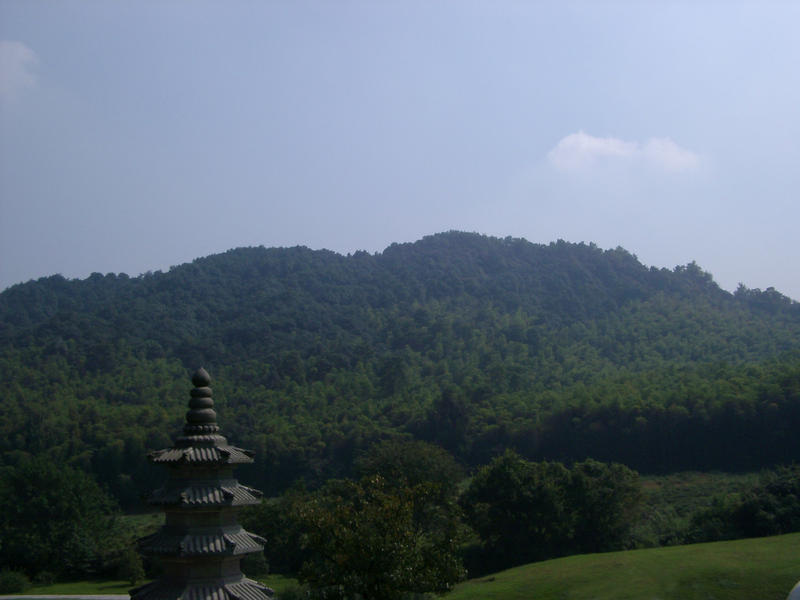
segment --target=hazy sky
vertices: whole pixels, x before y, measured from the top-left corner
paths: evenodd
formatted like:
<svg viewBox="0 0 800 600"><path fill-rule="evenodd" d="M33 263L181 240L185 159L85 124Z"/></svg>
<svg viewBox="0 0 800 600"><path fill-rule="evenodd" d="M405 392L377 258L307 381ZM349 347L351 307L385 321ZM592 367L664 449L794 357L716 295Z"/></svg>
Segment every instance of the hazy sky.
<svg viewBox="0 0 800 600"><path fill-rule="evenodd" d="M0 0L0 288L47 274L83 277L95 271L140 274L239 246L306 246L340 251L375 250L452 228L546 243L557 239L626 248L646 264L669 268L695 260L724 288L771 286L800 301L800 3L658 2L322 1L37 2Z"/></svg>

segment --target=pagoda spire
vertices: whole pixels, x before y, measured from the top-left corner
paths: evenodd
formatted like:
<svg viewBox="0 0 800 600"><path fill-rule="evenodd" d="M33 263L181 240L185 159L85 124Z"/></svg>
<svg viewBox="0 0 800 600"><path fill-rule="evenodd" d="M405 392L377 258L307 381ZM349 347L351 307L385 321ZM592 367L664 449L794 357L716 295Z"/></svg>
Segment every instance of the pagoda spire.
<svg viewBox="0 0 800 600"><path fill-rule="evenodd" d="M213 408L212 389L210 388L211 378L205 369L201 367L192 375L192 382L195 387L190 392L189 410L186 415L186 424L184 428L184 434L188 436L196 436L205 434L216 433L219 429L216 423L216 413Z"/></svg>
<svg viewBox="0 0 800 600"><path fill-rule="evenodd" d="M131 600L269 600L272 596L272 590L244 576L240 569L240 561L246 554L263 551L265 539L246 531L238 524L237 513L241 507L260 503L261 492L240 484L233 477L234 465L253 462L253 453L230 445L219 433L208 372L201 368L193 374L189 405L182 437L177 437L172 448L151 452L148 457L151 463L167 466L169 474L166 484L151 495L150 503L162 507L165 513L165 524L158 532L139 541L142 552L159 557L164 567L163 576L153 582L131 590Z"/></svg>

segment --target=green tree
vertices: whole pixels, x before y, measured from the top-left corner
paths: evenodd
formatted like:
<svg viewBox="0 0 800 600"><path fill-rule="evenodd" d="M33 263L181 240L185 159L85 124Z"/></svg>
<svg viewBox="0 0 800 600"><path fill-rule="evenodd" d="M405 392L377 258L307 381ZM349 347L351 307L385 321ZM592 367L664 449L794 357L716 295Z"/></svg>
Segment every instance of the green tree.
<svg viewBox="0 0 800 600"><path fill-rule="evenodd" d="M506 566L521 564L566 553L574 530L574 518L569 508L567 494L570 472L560 463L534 463L525 460L510 450L478 471L461 499L470 525L477 531L484 543L487 561Z"/></svg>
<svg viewBox="0 0 800 600"><path fill-rule="evenodd" d="M308 555L307 551L303 549L303 538L304 532L298 517L299 513L298 507L308 499L306 492L293 488L276 498L264 499L259 505L245 508L241 514L240 521L246 529L264 537L269 541L263 552L270 572L292 574L297 573L301 568Z"/></svg>
<svg viewBox="0 0 800 600"><path fill-rule="evenodd" d="M127 581L133 587L145 577L145 571L141 557L136 548L132 546L128 546L123 552L120 558L118 573L119 577Z"/></svg>
<svg viewBox="0 0 800 600"><path fill-rule="evenodd" d="M743 493L716 497L710 506L692 515L689 537L693 542L708 541L777 535L800 531L800 465L792 465L763 473L760 483Z"/></svg>
<svg viewBox="0 0 800 600"><path fill-rule="evenodd" d="M592 460L575 464L571 469L568 496L574 519L573 545L574 551L588 553L622 548L628 539L632 526L636 523L642 500L642 495L638 473L621 464L608 464Z"/></svg>
<svg viewBox="0 0 800 600"><path fill-rule="evenodd" d="M360 476L379 475L389 484L399 487L414 487L421 484L432 484L439 487L443 498L451 497L456 494L458 484L463 478L463 470L447 451L437 446L418 440L391 439L373 445L356 460L356 469Z"/></svg>
<svg viewBox="0 0 800 600"><path fill-rule="evenodd" d="M458 451L465 442L470 420L469 410L465 401L455 386L446 385L435 400L428 416L428 434L430 439L439 441L444 447L453 452Z"/></svg>
<svg viewBox="0 0 800 600"><path fill-rule="evenodd" d="M43 570L57 569L72 576L89 574L106 568L120 550L125 536L121 535L113 503L89 475L64 465L56 464L43 456L24 461L18 467L5 467L0 478L0 528L2 543L0 550L0 566L22 570L31 575Z"/></svg>
<svg viewBox="0 0 800 600"><path fill-rule="evenodd" d="M484 562L490 562L492 567L500 568L573 553L602 551L622 547L627 540L630 528L634 524L641 498L638 474L622 465L606 464L591 460L577 463L571 470L559 463L525 461L511 450L478 471L461 499L470 524L480 535L485 548Z"/></svg>
<svg viewBox="0 0 800 600"><path fill-rule="evenodd" d="M25 573L5 569L1 569L0 572L0 594L10 594L21 593L27 590L30 585L30 581Z"/></svg>
<svg viewBox="0 0 800 600"><path fill-rule="evenodd" d="M455 505L442 506L436 502L437 496L426 484L400 489L387 485L384 479L376 475L357 482L343 480L330 482L299 507L298 517L306 532L305 543L311 554L300 572L300 578L326 598L377 600L399 600L412 593L444 593L466 575L457 552L464 533Z"/></svg>

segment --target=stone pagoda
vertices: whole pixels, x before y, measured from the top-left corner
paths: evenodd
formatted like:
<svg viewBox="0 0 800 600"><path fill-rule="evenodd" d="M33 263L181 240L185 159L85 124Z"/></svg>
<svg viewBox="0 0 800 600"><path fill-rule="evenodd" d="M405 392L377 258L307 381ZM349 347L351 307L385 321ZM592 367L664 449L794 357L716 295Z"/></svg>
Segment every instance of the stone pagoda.
<svg viewBox="0 0 800 600"><path fill-rule="evenodd" d="M142 553L159 557L163 565L163 575L153 582L131 590L131 600L269 600L272 596L272 590L244 576L239 568L243 555L262 551L266 540L244 530L237 522L237 512L241 507L260 503L261 492L239 484L233 477L234 465L253 462L253 452L231 446L218 432L208 372L201 368L192 377L191 397L182 436L177 438L172 448L151 452L148 457L151 463L167 466L169 474L166 484L151 495L150 503L162 507L166 515L165 524L158 532L139 541Z"/></svg>

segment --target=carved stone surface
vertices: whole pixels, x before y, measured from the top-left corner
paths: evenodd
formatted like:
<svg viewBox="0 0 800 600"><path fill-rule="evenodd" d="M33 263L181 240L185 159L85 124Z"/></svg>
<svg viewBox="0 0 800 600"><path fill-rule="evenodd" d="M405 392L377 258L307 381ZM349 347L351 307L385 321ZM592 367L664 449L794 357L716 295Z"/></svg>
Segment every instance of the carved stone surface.
<svg viewBox="0 0 800 600"><path fill-rule="evenodd" d="M233 477L233 466L253 461L253 453L230 445L218 432L208 372L201 368L192 377L191 397L182 436L176 438L174 447L151 452L148 458L152 463L166 466L170 470L166 485L152 493L150 503L162 507L166 515L165 524L158 532L139 541L141 552L160 557L165 572L158 580L130 591L132 600L265 600L272 597L272 590L244 576L240 569L241 558L248 553L262 552L266 540L245 530L237 523L237 513L240 507L260 503L261 492L240 484Z"/></svg>

